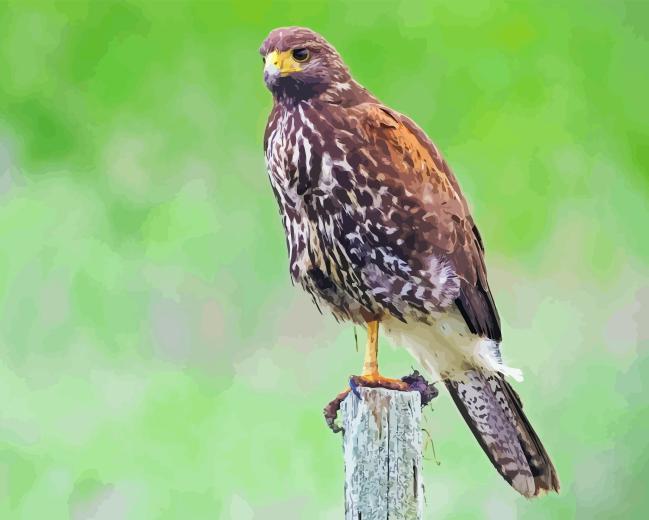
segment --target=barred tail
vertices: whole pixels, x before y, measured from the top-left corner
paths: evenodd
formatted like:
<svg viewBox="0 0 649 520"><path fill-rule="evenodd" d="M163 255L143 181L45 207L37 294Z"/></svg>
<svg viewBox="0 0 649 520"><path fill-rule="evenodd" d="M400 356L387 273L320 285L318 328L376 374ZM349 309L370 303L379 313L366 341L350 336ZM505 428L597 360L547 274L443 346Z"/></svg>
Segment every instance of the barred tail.
<svg viewBox="0 0 649 520"><path fill-rule="evenodd" d="M548 491L559 491L559 483L555 468L537 435L524 414L520 399L513 389L500 374L487 375L477 370L472 370L465 373L465 380L447 380L446 385L456 405L478 441L494 466L508 483L521 494L527 497L536 497Z"/></svg>

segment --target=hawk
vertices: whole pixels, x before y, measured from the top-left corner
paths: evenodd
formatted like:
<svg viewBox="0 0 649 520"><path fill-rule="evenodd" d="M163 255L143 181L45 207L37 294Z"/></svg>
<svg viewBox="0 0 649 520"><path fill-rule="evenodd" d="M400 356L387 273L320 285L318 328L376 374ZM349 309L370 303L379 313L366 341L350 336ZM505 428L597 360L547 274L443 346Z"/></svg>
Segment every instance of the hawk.
<svg viewBox="0 0 649 520"><path fill-rule="evenodd" d="M500 353L501 325L487 279L483 242L457 180L432 141L411 119L388 107L353 79L335 48L318 33L303 27L286 27L272 30L259 49L264 62L264 80L274 98L264 137L265 160L270 181L279 209L286 236L291 278L311 295L318 308L328 308L338 320L355 322L367 328L368 338L361 382L397 387L400 383L379 375L377 358L379 325L395 343L406 347L426 370L443 380L458 409L494 466L509 484L527 498L560 489L555 468L523 410L520 399L505 377L520 379L520 371L504 365Z"/></svg>

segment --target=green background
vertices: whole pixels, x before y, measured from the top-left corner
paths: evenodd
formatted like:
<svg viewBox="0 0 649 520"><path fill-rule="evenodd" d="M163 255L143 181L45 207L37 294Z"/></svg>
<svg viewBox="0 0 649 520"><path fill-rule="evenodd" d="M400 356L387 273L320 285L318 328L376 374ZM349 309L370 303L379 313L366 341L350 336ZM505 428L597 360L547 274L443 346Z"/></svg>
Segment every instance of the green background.
<svg viewBox="0 0 649 520"><path fill-rule="evenodd" d="M318 314L307 297L289 283L283 232L264 169L261 139L272 99L262 83L258 46L273 26L301 24L322 32L341 52L356 78L389 105L413 117L439 145L461 181L485 240L492 287L503 319L505 360L525 371L527 381L516 386L562 477L562 494L530 502L516 495L493 470L444 392L425 415L439 465L428 445L425 472L427 509L429 518L646 518L649 511L649 315L649 117L647 59L649 55L649 2L446 2L395 3L66 3L2 2L0 14L0 519L102 518L339 519L343 513L341 440L325 429L320 410L362 366L352 327ZM405 375L414 363L403 350L382 349L382 367L389 376Z"/></svg>

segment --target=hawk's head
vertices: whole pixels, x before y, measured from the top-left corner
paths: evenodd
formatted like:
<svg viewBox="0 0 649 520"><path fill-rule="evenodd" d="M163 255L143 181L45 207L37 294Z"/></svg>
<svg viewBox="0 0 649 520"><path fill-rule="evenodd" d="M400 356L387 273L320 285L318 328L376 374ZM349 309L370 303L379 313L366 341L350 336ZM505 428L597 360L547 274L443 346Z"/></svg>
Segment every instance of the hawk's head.
<svg viewBox="0 0 649 520"><path fill-rule="evenodd" d="M299 27L285 27L273 29L263 43L259 51L264 61L264 79L267 86L276 98L297 100L310 98L331 90L344 90L349 87L350 77L349 72L335 48L317 33L307 28Z"/></svg>

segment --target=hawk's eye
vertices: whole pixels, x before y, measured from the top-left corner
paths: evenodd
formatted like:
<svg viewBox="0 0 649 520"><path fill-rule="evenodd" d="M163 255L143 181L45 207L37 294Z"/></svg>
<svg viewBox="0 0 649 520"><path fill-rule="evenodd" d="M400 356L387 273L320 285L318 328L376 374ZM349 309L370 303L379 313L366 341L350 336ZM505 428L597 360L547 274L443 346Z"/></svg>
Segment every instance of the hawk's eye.
<svg viewBox="0 0 649 520"><path fill-rule="evenodd" d="M292 56L296 62L303 62L307 61L310 55L309 50L304 48L298 48L292 50Z"/></svg>

